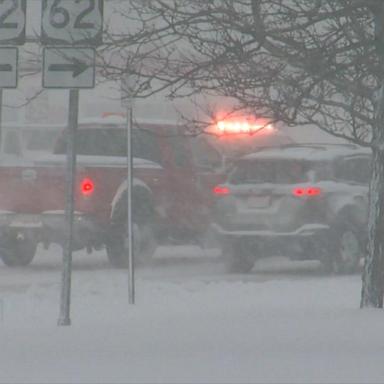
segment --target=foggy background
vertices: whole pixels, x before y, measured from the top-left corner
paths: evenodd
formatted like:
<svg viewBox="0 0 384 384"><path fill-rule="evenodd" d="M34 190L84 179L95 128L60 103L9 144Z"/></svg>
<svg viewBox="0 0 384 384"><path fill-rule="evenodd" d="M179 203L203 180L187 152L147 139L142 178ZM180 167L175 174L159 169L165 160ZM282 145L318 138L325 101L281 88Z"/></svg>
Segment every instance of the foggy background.
<svg viewBox="0 0 384 384"><path fill-rule="evenodd" d="M4 90L3 101L3 125L11 124L20 125L56 125L61 126L66 123L68 112L68 91L62 90L43 90L40 70L42 63L33 66L26 64L25 59L29 57L31 52L35 54L38 48L35 43L28 43L19 48L19 78L18 89ZM134 112L134 117L139 120L152 120L172 122L181 122L180 114L187 117L199 117L200 111L196 106L199 101L196 97L172 100L167 100L161 93L146 99L139 99L135 101ZM115 82L101 82L97 76L95 89L80 91L80 98L79 119L90 117L100 117L104 112L124 113L126 108L120 104L120 84ZM339 140L313 126L303 126L299 127L284 127L285 132L296 141L303 142L334 142ZM27 37L38 37L40 33L41 0L28 0L27 13ZM125 21L113 11L124 5L124 1L109 0L104 3L104 24L113 24L118 29L122 27L127 28ZM214 109L221 110L230 104L230 101L217 97L211 100ZM31 70L38 73L31 75Z"/></svg>

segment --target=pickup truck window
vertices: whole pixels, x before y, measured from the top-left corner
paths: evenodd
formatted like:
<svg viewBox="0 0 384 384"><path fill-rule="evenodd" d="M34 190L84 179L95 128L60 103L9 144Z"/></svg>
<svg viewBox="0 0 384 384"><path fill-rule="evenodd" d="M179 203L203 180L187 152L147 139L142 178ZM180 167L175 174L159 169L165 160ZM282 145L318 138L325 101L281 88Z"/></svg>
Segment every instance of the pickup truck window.
<svg viewBox="0 0 384 384"><path fill-rule="evenodd" d="M15 132L9 131L4 136L3 151L5 154L20 155L21 153L21 146L19 136L19 132Z"/></svg>
<svg viewBox="0 0 384 384"><path fill-rule="evenodd" d="M172 150L174 157L174 162L177 167L184 167L188 165L189 163L189 159L187 153L186 147L187 143L186 140L188 139L184 136L180 135L174 135L176 136L171 136L167 138L168 141L172 149Z"/></svg>
<svg viewBox="0 0 384 384"><path fill-rule="evenodd" d="M23 133L23 138L25 142L25 149L33 151L51 151L56 141L58 136L58 132L54 130L40 129L42 130L29 130L25 129Z"/></svg>
<svg viewBox="0 0 384 384"><path fill-rule="evenodd" d="M97 129L87 128L85 129L78 129L76 143L77 154L81 155L90 156L126 157L127 153L126 142L126 129L108 128ZM133 156L139 158L145 159L160 163L161 159L160 152L157 142L157 137L150 132L140 129L134 129L132 132L132 142ZM66 154L66 145L65 136L62 134L57 143L54 152L56 154Z"/></svg>
<svg viewBox="0 0 384 384"><path fill-rule="evenodd" d="M132 149L134 157L139 158L150 160L159 164L162 163L161 159L162 159L159 146L158 144L159 140L158 136L154 133L150 132L143 129L132 129ZM124 142L126 147L126 131L124 128ZM124 156L126 156L126 148L124 150Z"/></svg>
<svg viewBox="0 0 384 384"><path fill-rule="evenodd" d="M218 151L202 137L190 137L190 143L194 161L197 166L207 170L215 170L219 168L223 163L222 157Z"/></svg>

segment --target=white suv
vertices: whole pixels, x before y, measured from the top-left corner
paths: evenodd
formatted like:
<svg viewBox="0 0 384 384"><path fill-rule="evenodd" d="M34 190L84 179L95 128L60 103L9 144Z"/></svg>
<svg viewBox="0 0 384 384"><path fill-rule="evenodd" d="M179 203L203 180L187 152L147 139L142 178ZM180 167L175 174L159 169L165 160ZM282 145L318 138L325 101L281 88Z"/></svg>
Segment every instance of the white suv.
<svg viewBox="0 0 384 384"><path fill-rule="evenodd" d="M355 271L365 249L367 225L368 191L371 155L369 150L351 144L339 145L323 144L296 144L279 147L265 148L239 159L228 176L226 183L216 186L213 191L217 198L215 209L213 228L219 239L224 254L228 261L229 270L233 272L247 272L251 270L256 259L271 254L280 254L297 259L316 259L322 261L329 271L348 273Z"/></svg>

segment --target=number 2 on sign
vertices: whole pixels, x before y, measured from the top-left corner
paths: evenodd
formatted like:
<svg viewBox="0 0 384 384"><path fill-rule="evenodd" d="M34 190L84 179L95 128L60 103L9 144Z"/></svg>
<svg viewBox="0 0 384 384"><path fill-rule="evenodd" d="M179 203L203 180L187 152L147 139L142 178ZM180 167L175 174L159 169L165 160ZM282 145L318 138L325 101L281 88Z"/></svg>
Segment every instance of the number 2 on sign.
<svg viewBox="0 0 384 384"><path fill-rule="evenodd" d="M18 23L12 22L6 22L6 19L14 13L18 8L18 0L0 0L0 6L6 4L9 6L0 12L0 29L14 29L18 28Z"/></svg>
<svg viewBox="0 0 384 384"><path fill-rule="evenodd" d="M61 6L64 2L63 0L55 0L50 10L50 22L52 26L59 29L67 27L70 21L70 13L65 7ZM79 29L85 29L94 28L94 23L85 22L84 19L92 13L95 9L96 4L95 0L75 0L76 4L89 2L88 3L87 7L79 13L75 19L74 24L74 28Z"/></svg>

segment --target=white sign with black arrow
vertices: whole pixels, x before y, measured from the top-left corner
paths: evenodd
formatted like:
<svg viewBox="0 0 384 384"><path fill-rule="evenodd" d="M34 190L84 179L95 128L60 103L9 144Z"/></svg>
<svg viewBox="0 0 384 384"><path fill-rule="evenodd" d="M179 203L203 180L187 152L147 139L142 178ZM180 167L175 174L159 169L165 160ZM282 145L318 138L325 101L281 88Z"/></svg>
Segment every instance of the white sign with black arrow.
<svg viewBox="0 0 384 384"><path fill-rule="evenodd" d="M0 48L0 89L5 88L17 88L17 72L18 52L18 48L9 47L11 48Z"/></svg>
<svg viewBox="0 0 384 384"><path fill-rule="evenodd" d="M43 69L43 87L45 88L66 89L93 88L95 84L95 50L92 48L52 48L44 48Z"/></svg>

